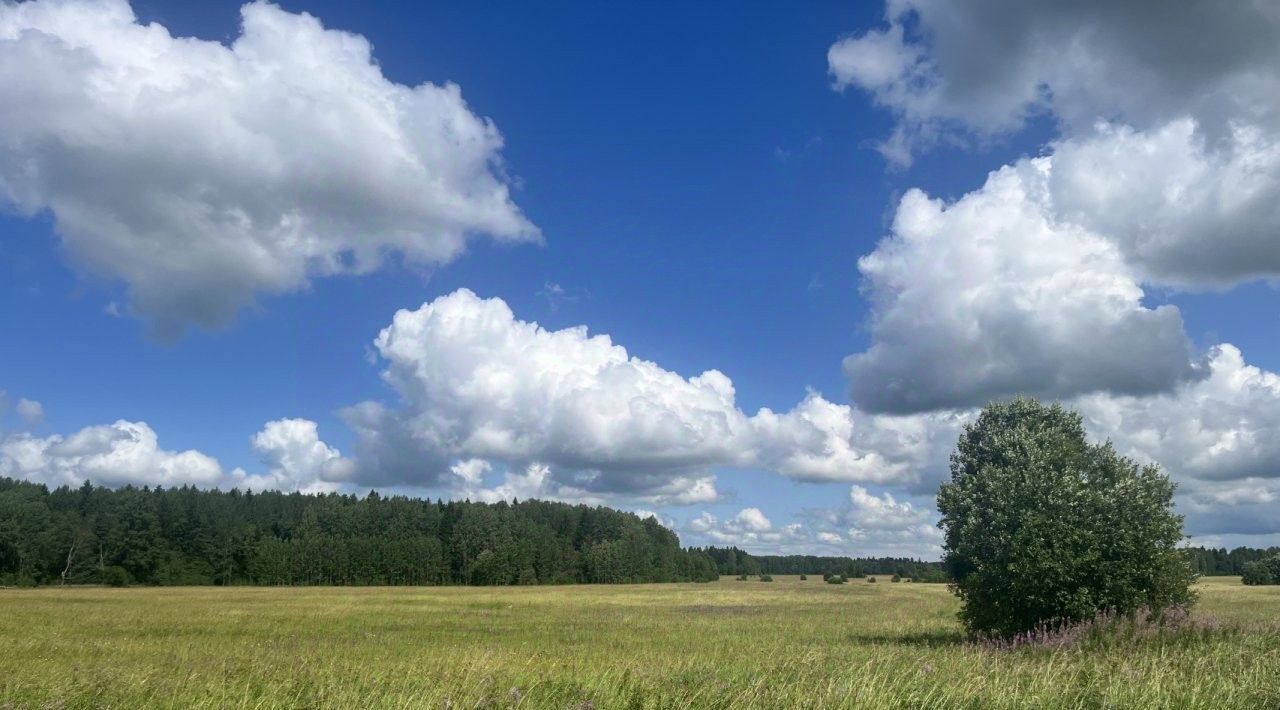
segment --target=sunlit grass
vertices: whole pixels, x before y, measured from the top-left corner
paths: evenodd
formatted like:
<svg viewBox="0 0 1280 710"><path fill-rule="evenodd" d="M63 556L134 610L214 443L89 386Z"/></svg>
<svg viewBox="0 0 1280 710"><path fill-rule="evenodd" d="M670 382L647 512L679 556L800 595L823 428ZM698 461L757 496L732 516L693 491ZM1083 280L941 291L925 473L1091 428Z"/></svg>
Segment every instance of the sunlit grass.
<svg viewBox="0 0 1280 710"><path fill-rule="evenodd" d="M480 588L223 588L0 590L0 707L332 707L767 708L790 707L1092 707L1246 708L1280 707L1280 587L1244 587L1233 577L1204 580L1197 615L1214 615L1223 630L1112 648L991 652L966 644L954 617L956 603L943 585L850 582L841 586L781 577L772 583L726 579L715 584Z"/></svg>

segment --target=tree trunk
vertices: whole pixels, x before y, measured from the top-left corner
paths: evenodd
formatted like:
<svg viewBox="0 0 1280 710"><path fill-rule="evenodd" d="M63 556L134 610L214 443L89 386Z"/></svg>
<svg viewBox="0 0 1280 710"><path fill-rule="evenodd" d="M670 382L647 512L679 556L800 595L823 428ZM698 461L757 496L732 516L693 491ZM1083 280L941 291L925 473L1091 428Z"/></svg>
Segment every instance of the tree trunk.
<svg viewBox="0 0 1280 710"><path fill-rule="evenodd" d="M73 562L73 557L80 540L78 536L74 537L69 549L64 569L61 575L61 583L64 587L70 574Z"/></svg>

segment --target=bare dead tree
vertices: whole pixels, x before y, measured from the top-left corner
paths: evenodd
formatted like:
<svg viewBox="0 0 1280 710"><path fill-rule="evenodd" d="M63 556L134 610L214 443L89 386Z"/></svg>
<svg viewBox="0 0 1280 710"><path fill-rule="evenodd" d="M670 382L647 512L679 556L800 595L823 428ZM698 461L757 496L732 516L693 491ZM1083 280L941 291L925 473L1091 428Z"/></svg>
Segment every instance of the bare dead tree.
<svg viewBox="0 0 1280 710"><path fill-rule="evenodd" d="M73 537L66 559L65 565L61 575L61 584L65 586L70 575L73 564L75 552L81 541L81 535L77 532Z"/></svg>

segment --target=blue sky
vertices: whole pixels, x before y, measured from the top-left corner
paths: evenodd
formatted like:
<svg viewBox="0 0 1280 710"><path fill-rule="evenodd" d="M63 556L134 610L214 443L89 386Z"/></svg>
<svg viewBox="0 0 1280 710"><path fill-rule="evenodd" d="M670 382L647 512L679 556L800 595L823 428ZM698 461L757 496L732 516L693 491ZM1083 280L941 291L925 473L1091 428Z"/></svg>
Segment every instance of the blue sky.
<svg viewBox="0 0 1280 710"><path fill-rule="evenodd" d="M93 94L76 73L128 65L161 96L121 105L116 94L91 95L79 113L0 71L0 97L30 107L36 122L0 112L0 186L10 209L0 218L0 389L7 391L7 473L49 482L231 483L501 497L504 473L518 476L507 490L656 512L689 542L735 542L756 549L930 555L937 549L930 492L945 470L945 451L973 406L1025 390L1083 408L1097 438L1112 437L1127 454L1159 461L1184 485L1190 530L1205 543L1262 543L1277 539L1271 522L1277 456L1264 440L1280 388L1266 379L1280 364L1273 338L1276 241L1265 195L1238 207L1176 213L1188 235L1096 195L1148 209L1153 197L1203 189L1210 205L1231 204L1232 167L1255 157L1246 183L1265 187L1277 176L1268 103L1273 86L1239 81L1246 69L1276 65L1245 51L1192 81L1154 50L1140 57L1100 38L1095 56L1155 91L1141 107L1101 89L1095 67L1054 60L1056 43L1065 43L1098 21L1087 9L1045 31L1051 9L1010 20L975 17L989 32L976 41L961 30L972 26L930 1L888 17L878 4L812 3L804 6L710 3L662 10L568 3L403 4L288 2L261 11L270 35L256 53L237 52L243 76L334 30L364 36L377 64L323 56L306 71L368 70L399 92L424 83L458 85L469 127L486 119L501 133L457 177L460 192L496 184L509 189L509 200L412 212L376 244L385 258L368 270L316 265L368 238L381 218L340 214L333 198L374 184L361 167L395 155L353 113L325 113L327 92L345 101L343 83L309 77L278 93L304 104L299 114L278 117L249 81L173 88L164 67L183 66L188 77L222 66L185 46L127 59L96 21L112 15L132 32L154 22L170 34L229 46L242 33L240 4L34 2L0 8L0 47L15 68L40 52L89 51L89 69L70 62L48 85ZM505 393L452 392L447 367L431 376L405 372L477 356L425 336L398 354L381 353L373 341L399 309L414 309L469 288L477 302L452 299L416 325L442 328L446 313L473 313L501 298L516 324L536 321L547 333L581 325L683 379L712 369L731 377L735 398L723 412L656 375L652 387L599 377L584 396L653 399L655 420L633 414L586 444L499 409ZM190 204L273 215L282 202L325 181L329 206L302 198L291 207L307 220L294 239L317 232L341 245L304 259L271 242L273 264L305 271L227 286L257 264L233 238L276 239L278 232L234 234L226 261L202 262L189 245L220 240L219 226L184 231L162 202L171 183L215 187L172 189ZM1178 192L1146 180L1108 182L1100 193L1081 181L1125 174L1125 152L1179 151L1175 127L1185 124L1200 141L1170 156ZM1054 173L1071 176L1042 201L1020 176L1030 208L988 182L988 173L1052 155ZM543 382L530 347L558 363L584 345L569 338L484 351L521 382ZM378 183L375 199L430 202L435 170L451 173L465 148L408 142L395 148L428 153L425 179L404 194ZM1209 391L1213 346L1230 342L1254 369L1244 391ZM923 194L950 205L969 196L979 217L943 209L944 250L893 221L928 212ZM138 152L185 150L225 131L256 138L258 149L170 163ZM784 433L762 433L761 406L783 415L813 391L842 426L800 416ZM379 443L406 431L414 449L378 449L343 410L365 400L383 405ZM1149 412L1213 411L1235 419L1197 423L1212 462L1180 448L1179 423ZM433 244L440 220L463 224L465 253L415 258L401 234ZM1035 39L1021 45L1029 77L988 66L994 36ZM517 392L569 423L581 407L530 384ZM1243 256L1200 273L1194 246L1214 238ZM1160 50L1169 28L1115 22L1135 43ZM1045 217L1038 242L1013 220L998 236L983 234L1004 215ZM189 449L217 462L188 475L167 457ZM284 156L271 185L256 186L258 155ZM112 422L144 422L159 437L153 451ZM334 126L351 145L290 139ZM181 304L244 298L207 318ZM1261 137L1246 145L1221 127L1249 122ZM868 254L900 257L878 272L858 268ZM162 480L111 468L125 463L168 471ZM538 444L475 443L487 430ZM17 412L19 398L41 402L42 417ZM459 472L460 462L485 460L478 480ZM521 214L535 232L492 225ZM389 475L385 461L412 461L412 473ZM264 429L265 422L314 421L314 427ZM289 24L309 12L327 29ZM187 114L180 97L213 102ZM1237 92L1214 111L1203 98ZM101 198L102 185L121 183L119 197ZM1075 285L1055 285L1065 274L1089 274ZM1119 157L1115 173L1091 149ZM689 483L714 476L714 495ZM988 294L989 283L1029 284Z"/></svg>

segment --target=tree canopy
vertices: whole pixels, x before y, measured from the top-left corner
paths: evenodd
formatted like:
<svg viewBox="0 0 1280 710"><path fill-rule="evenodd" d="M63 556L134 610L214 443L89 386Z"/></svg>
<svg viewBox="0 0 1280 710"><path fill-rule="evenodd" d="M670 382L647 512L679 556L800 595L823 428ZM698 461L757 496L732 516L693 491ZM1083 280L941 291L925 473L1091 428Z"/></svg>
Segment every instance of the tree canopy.
<svg viewBox="0 0 1280 710"><path fill-rule="evenodd" d="M44 584L65 583L328 585L467 584L473 585L705 581L718 577L714 561L701 551L681 549L677 536L654 519L601 507L537 501L486 503L353 495L203 490L192 488L107 488L91 486L51 489L35 484L0 477L0 584Z"/></svg>
<svg viewBox="0 0 1280 710"><path fill-rule="evenodd" d="M1195 576L1178 546L1183 539L1182 519L1171 510L1174 486L1154 465L1141 466L1117 454L1110 443L1089 444L1080 415L1056 405L1045 405L1027 397L989 405L961 436L951 460L950 481L941 487L937 502L945 535L944 562L963 605L960 617L972 633L1008 636L1041 625L1087 619L1102 611L1124 614L1146 608L1156 611L1194 601L1190 586Z"/></svg>

